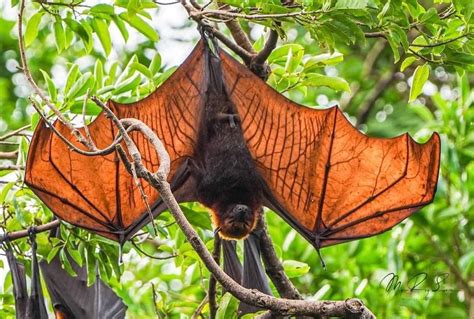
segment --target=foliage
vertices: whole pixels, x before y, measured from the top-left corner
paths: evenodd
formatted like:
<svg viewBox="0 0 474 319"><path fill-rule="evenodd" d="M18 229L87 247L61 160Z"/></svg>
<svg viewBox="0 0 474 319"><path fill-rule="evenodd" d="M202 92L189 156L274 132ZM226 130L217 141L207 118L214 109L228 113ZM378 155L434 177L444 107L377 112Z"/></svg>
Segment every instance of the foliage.
<svg viewBox="0 0 474 319"><path fill-rule="evenodd" d="M389 137L408 131L422 143L436 130L442 135L442 165L437 195L433 203L391 231L377 237L326 248L322 252L329 269L323 271L313 248L274 213L268 211L267 218L271 235L286 271L303 294L314 299L344 299L352 296L361 298L381 318L468 318L469 305L473 299L474 260L472 223L474 218L474 97L472 69L474 64L473 7L470 1L418 1L414 0L366 1L289 1L296 5L282 6L279 1L228 1L223 1L239 9L244 29L254 34L260 30L259 25L275 27L285 40L268 57L273 71L268 82L292 99L312 107L326 107L338 103L360 129L371 135ZM155 44L161 40L153 23L157 10L165 10L152 1L139 0L127 1L118 0L104 3L57 1L63 5L48 4L44 1L27 3L25 39L30 66L36 79L55 105L74 121L81 123L83 112L88 123L100 112L92 102L84 103L85 97L94 95L123 102L134 101L147 95L163 82L174 70L163 63ZM158 233L151 237L152 227L146 227L136 241L139 251L131 242L124 245L124 264L119 263L119 247L108 239L68 226L62 226L59 238L49 238L47 233L38 235L39 255L48 260L67 251L78 263L88 266L90 284L95 278L96 263L101 278L109 282L129 307L128 316L132 318L176 316L189 317L205 297L209 274L168 213L163 213L156 221ZM38 120L25 99L30 95L20 69L14 18L18 8L17 0L3 5L4 16L0 18L0 134L10 132L19 127L30 124L34 127ZM5 231L14 231L50 221L53 215L22 182L22 170L0 170L2 178L0 200L2 204L1 225ZM212 228L206 211L199 204L184 204L183 209L210 249L213 244ZM7 142L0 140L1 152L20 150L14 164L21 167L25 162L29 140L28 136L15 136ZM396 273L407 290L412 286L412 277L425 272L428 278L413 291L385 291L386 281L380 282L390 272ZM14 311L10 274L5 278L0 296L0 318L12 317ZM235 314L236 300L227 294L220 298L219 316L226 319ZM15 248L24 262L29 263L27 239L15 241ZM256 50L264 47L264 34L253 43ZM141 251L159 258L177 256L170 259L156 260L145 256ZM256 14L272 14L272 19L251 17ZM134 40L132 49L117 44ZM72 273L66 258L62 258L64 268ZM2 262L0 266L6 273L8 267ZM13 163L4 159L5 166Z"/></svg>

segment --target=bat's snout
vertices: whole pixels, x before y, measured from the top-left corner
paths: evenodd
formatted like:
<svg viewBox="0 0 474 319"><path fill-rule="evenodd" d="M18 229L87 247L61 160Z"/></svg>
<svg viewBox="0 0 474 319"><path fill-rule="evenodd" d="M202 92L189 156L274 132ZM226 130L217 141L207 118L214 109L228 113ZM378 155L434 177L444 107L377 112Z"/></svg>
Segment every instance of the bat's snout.
<svg viewBox="0 0 474 319"><path fill-rule="evenodd" d="M241 239L246 238L255 227L257 218L255 217L257 216L256 211L252 210L249 206L241 204L234 204L229 207L225 210L221 211L216 214L215 218L216 224L219 228L219 232L222 237L226 239Z"/></svg>
<svg viewBox="0 0 474 319"><path fill-rule="evenodd" d="M242 222L246 221L248 215L251 214L251 210L248 206L244 205L235 205L233 209L233 215L235 216L238 221Z"/></svg>

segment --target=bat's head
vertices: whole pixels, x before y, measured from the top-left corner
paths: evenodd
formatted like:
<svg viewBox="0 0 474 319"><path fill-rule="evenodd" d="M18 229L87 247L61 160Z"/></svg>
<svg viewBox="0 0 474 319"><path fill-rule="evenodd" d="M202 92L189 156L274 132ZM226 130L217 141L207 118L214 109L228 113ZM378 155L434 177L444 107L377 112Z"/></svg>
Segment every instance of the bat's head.
<svg viewBox="0 0 474 319"><path fill-rule="evenodd" d="M214 215L214 221L221 236L226 239L245 239L253 230L257 223L258 211L246 205L240 204L232 204L223 209L218 209Z"/></svg>

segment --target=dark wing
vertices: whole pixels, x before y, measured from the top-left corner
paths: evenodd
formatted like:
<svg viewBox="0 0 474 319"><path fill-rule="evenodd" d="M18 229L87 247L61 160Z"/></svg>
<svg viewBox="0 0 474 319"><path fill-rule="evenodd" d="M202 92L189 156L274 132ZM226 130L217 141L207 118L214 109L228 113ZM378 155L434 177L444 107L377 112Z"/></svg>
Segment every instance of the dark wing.
<svg viewBox="0 0 474 319"><path fill-rule="evenodd" d="M11 272L13 287L13 293L15 300L15 304L16 318L25 318L28 299L28 296L26 284L26 278L24 265L19 262L14 255L11 247L8 244L5 249L8 264Z"/></svg>
<svg viewBox="0 0 474 319"><path fill-rule="evenodd" d="M126 307L120 298L115 294L113 290L109 287L98 277L93 285L89 287L87 285L87 272L86 267L80 267L71 259L69 259L73 268L77 275L76 277L71 277L66 271L62 269L58 254L49 264L45 261L40 262L41 271L53 304L54 309L57 316L60 312L64 318L88 318L93 319L110 318L117 319L125 317Z"/></svg>
<svg viewBox="0 0 474 319"><path fill-rule="evenodd" d="M131 176L120 161L116 152L105 156L88 157L69 150L66 144L42 122L38 126L32 139L26 168L25 181L44 203L60 218L74 225L98 232L103 235L116 240L128 238L149 220L145 204ZM189 187L192 182L186 169L186 159L193 154L194 145L197 135L199 109L202 105L206 88L204 58L204 45L202 40L183 64L176 70L174 74L153 93L143 100L127 105L109 102L110 109L120 118L135 118L141 120L153 129L164 144L170 156L172 163L169 178L178 201L189 201L195 199ZM90 134L99 149L110 145L118 131L102 112L89 127ZM131 135L142 154L147 168L154 171L158 168L159 161L154 150L144 136L133 133ZM144 182L144 189L155 215L165 208L156 190ZM57 120L55 124L56 129L78 146L83 148L71 135L70 131ZM125 238L120 238L119 233L125 234Z"/></svg>
<svg viewBox="0 0 474 319"><path fill-rule="evenodd" d="M372 138L366 136L353 127L340 110L336 107L324 110L315 110L292 102L274 90L227 54L221 53L223 73L228 93L238 112L247 145L265 182L267 205L278 213L317 248L355 239L371 236L386 231L425 205L432 201L436 187L439 167L440 145L439 136L435 133L426 144L419 145L406 134L392 139Z"/></svg>
<svg viewBox="0 0 474 319"><path fill-rule="evenodd" d="M30 236L32 250L31 263L31 272L30 293L27 304L25 318L30 319L47 319L48 317L45 302L43 295L39 268L36 251L37 247L35 235L33 232Z"/></svg>

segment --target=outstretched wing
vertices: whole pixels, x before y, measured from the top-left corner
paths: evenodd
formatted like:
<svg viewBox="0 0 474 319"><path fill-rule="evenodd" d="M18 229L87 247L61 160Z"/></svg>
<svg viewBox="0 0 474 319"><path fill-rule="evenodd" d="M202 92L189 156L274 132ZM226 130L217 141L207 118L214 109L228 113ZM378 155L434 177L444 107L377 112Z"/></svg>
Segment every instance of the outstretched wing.
<svg viewBox="0 0 474 319"><path fill-rule="evenodd" d="M317 248L355 239L371 236L386 231L425 205L432 201L435 192L438 175L440 147L439 136L435 133L426 144L419 145L406 134L392 139L370 138L354 128L337 107L323 110L316 110L296 104L274 90L227 54L221 53L224 77L229 95L240 117L245 140L267 187L266 193L267 205L276 211Z"/></svg>
<svg viewBox="0 0 474 319"><path fill-rule="evenodd" d="M145 203L132 178L128 173L115 152L106 156L88 157L69 150L67 145L42 122L38 126L32 139L26 168L25 181L49 208L60 218L77 226L89 229L116 240L125 240L139 229L149 220ZM174 193L179 201L194 200L194 194L189 191L190 180L186 171L186 158L192 155L199 121L198 117L206 89L204 44L202 40L183 64L176 70L174 74L153 93L143 100L127 105L109 102L110 109L120 118L135 118L142 121L153 129L164 144L170 156L172 163L168 181L175 184ZM118 131L102 112L88 127L91 135L98 148L103 148L111 144ZM139 148L148 169L155 171L158 167L159 161L153 148L144 136L134 132L130 135ZM155 215L164 209L158 193L146 183L142 184ZM78 147L85 148L74 140L69 130L57 120L54 125L58 131L68 138Z"/></svg>

